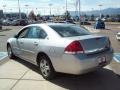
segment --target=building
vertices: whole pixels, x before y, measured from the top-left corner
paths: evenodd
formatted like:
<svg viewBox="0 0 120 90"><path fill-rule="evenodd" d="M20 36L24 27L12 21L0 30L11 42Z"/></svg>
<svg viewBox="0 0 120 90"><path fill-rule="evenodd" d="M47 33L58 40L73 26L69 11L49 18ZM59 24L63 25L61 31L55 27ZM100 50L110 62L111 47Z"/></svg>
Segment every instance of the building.
<svg viewBox="0 0 120 90"><path fill-rule="evenodd" d="M19 19L19 13L4 13L4 17L5 16L4 18L9 18L15 19ZM27 19L27 15L25 13L21 13L21 19Z"/></svg>
<svg viewBox="0 0 120 90"><path fill-rule="evenodd" d="M4 17L3 12L3 10L0 10L0 19L2 19Z"/></svg>

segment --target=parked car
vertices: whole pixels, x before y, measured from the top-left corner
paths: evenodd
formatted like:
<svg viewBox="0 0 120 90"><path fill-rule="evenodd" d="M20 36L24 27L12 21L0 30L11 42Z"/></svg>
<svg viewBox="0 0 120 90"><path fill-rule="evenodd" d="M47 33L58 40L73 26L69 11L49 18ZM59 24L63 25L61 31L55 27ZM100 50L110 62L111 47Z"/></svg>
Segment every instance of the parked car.
<svg viewBox="0 0 120 90"><path fill-rule="evenodd" d="M0 20L0 31L2 28L2 20Z"/></svg>
<svg viewBox="0 0 120 90"><path fill-rule="evenodd" d="M74 24L76 23L71 19L65 21L67 22L65 23Z"/></svg>
<svg viewBox="0 0 120 90"><path fill-rule="evenodd" d="M87 21L85 21L83 22L82 20L81 25L91 25L91 23Z"/></svg>
<svg viewBox="0 0 120 90"><path fill-rule="evenodd" d="M119 42L120 40L120 32L118 32L116 36L116 38Z"/></svg>
<svg viewBox="0 0 120 90"><path fill-rule="evenodd" d="M71 24L75 24L73 20L65 20L63 21L55 21L55 23L60 23Z"/></svg>
<svg viewBox="0 0 120 90"><path fill-rule="evenodd" d="M36 65L39 66L39 69L42 75L45 79L52 79L57 71L58 72L73 74L77 75L90 72L97 69L97 68L101 68L107 65L111 62L113 55L113 50L110 44L110 41L108 37L104 36L92 35L91 33L84 29L78 26L71 24L50 23L48 24L34 24L23 27L19 33L12 38L8 39L7 44L7 50L9 58L15 58L16 56Z"/></svg>
<svg viewBox="0 0 120 90"><path fill-rule="evenodd" d="M97 29L105 29L105 25L104 21L103 21L100 19L98 19L95 24L94 28Z"/></svg>
<svg viewBox="0 0 120 90"><path fill-rule="evenodd" d="M8 19L4 19L2 22L2 23L4 26L8 26L12 24L12 20Z"/></svg>
<svg viewBox="0 0 120 90"><path fill-rule="evenodd" d="M17 26L21 25L22 26L28 25L28 20L24 19L19 20L21 19L16 19L18 20L14 20L12 24L12 25Z"/></svg>

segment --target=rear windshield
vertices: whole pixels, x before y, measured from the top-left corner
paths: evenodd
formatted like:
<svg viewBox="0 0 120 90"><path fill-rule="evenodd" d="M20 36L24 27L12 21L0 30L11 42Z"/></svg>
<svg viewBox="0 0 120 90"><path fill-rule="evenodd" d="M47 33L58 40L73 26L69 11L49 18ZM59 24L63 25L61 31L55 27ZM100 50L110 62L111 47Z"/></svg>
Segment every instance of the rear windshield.
<svg viewBox="0 0 120 90"><path fill-rule="evenodd" d="M70 37L79 36L88 35L91 33L86 30L78 26L72 25L67 25L69 26L65 25L66 26L62 25L57 25L53 26L49 26L56 31L61 37Z"/></svg>

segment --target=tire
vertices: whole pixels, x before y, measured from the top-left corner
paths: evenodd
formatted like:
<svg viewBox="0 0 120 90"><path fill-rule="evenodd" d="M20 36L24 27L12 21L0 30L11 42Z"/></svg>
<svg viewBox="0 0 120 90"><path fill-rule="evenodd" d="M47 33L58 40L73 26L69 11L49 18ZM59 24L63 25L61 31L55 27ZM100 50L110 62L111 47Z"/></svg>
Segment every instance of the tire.
<svg viewBox="0 0 120 90"><path fill-rule="evenodd" d="M120 39L116 39L119 41L120 43Z"/></svg>
<svg viewBox="0 0 120 90"><path fill-rule="evenodd" d="M44 79L49 80L53 79L55 75L55 71L50 60L46 55L43 55L39 57L39 66L40 72Z"/></svg>
<svg viewBox="0 0 120 90"><path fill-rule="evenodd" d="M11 59L14 59L15 57L15 56L12 51L12 49L10 45L8 45L7 48L8 57Z"/></svg>

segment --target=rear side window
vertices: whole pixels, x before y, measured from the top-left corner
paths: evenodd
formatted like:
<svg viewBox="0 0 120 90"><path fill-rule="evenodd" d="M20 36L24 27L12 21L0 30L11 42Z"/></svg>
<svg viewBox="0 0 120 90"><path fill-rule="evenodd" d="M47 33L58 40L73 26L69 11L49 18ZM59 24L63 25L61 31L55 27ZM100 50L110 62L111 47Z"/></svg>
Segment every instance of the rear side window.
<svg viewBox="0 0 120 90"><path fill-rule="evenodd" d="M39 38L40 30L36 29L36 27L30 27L27 35L27 38Z"/></svg>
<svg viewBox="0 0 120 90"><path fill-rule="evenodd" d="M46 32L45 31L41 29L40 33L40 37L41 39L45 39L47 36Z"/></svg>
<svg viewBox="0 0 120 90"><path fill-rule="evenodd" d="M71 37L78 36L89 35L90 33L86 30L82 28L78 27L80 26L70 25L64 25L66 26L62 25L58 25L54 26L49 26L54 30L62 37Z"/></svg>

